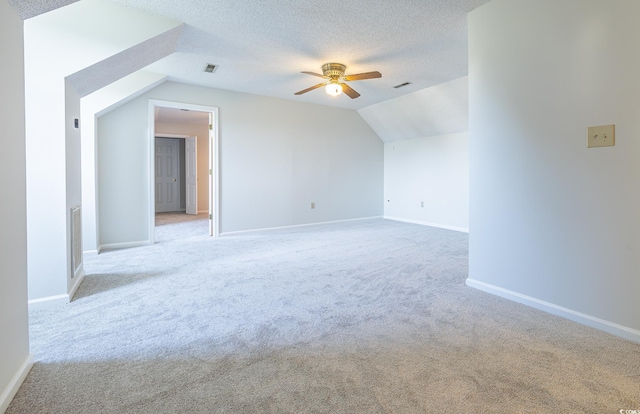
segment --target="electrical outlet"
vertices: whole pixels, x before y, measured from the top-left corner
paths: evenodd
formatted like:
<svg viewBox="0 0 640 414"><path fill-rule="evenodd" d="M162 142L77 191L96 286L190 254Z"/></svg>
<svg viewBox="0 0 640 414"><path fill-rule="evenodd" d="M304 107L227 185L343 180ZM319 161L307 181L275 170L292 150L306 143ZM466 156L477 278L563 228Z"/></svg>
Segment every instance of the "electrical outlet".
<svg viewBox="0 0 640 414"><path fill-rule="evenodd" d="M606 125L590 127L587 128L587 148L610 146L615 146L615 125Z"/></svg>
<svg viewBox="0 0 640 414"><path fill-rule="evenodd" d="M420 203L420 207L424 207L424 201L421 201Z"/></svg>
<svg viewBox="0 0 640 414"><path fill-rule="evenodd" d="M311 202L311 209L315 209L315 202Z"/></svg>

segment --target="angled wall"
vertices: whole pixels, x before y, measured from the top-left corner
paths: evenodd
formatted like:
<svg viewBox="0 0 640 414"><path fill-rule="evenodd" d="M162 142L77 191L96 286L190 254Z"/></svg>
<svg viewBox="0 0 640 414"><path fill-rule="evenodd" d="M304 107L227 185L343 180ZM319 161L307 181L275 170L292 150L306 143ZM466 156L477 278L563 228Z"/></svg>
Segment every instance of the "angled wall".
<svg viewBox="0 0 640 414"><path fill-rule="evenodd" d="M219 107L220 173L220 231L224 233L247 230L350 219L382 215L383 143L355 111L334 108L170 82L167 82L98 119L98 165L100 228L101 245L108 245L148 241L149 203L147 196L149 182L148 115L150 99ZM316 203L316 209L309 208L312 202Z"/></svg>
<svg viewBox="0 0 640 414"><path fill-rule="evenodd" d="M640 245L637 238L640 233L640 124L637 119L640 112L640 48L636 45L640 35L640 2L624 0L553 0L521 1L495 0L471 13L469 18L470 174L470 260L469 284L640 342L640 276ZM586 148L586 127L606 124L616 124L616 146L602 148Z"/></svg>
<svg viewBox="0 0 640 414"><path fill-rule="evenodd" d="M80 98L131 71L148 64L149 56L161 57L171 52L155 47L153 53L145 54L136 47L149 41L152 47L157 45L156 36L166 40L166 33L172 41L162 45L171 49L177 43L179 23L167 19L155 17L101 0L84 0L32 18L25 22L25 77L27 176L27 197L29 293L30 304L34 307L69 301L82 276L73 274L71 268L70 209L82 203L80 169L81 128L75 129L74 120L81 117ZM139 55L143 60L131 60L131 53Z"/></svg>
<svg viewBox="0 0 640 414"><path fill-rule="evenodd" d="M2 128L0 135L3 151L0 157L0 172L5 178L5 190L7 195L0 204L0 293L0 385L0 413L5 411L32 364L32 358L29 353L27 302L27 261L26 216L25 141L23 22L5 0L0 0L0 61L4 63L0 67L0 124Z"/></svg>

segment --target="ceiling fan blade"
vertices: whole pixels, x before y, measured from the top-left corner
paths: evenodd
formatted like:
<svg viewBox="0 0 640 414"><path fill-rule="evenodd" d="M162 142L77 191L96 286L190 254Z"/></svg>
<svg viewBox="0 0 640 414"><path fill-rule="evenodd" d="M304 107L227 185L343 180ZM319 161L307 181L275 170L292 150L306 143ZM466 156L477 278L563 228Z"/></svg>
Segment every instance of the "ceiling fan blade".
<svg viewBox="0 0 640 414"><path fill-rule="evenodd" d="M295 93L295 95L301 95L308 92L326 85L326 83L321 83L319 84L318 84L308 88Z"/></svg>
<svg viewBox="0 0 640 414"><path fill-rule="evenodd" d="M358 98L361 95L353 89L348 85L346 83L342 83L343 92L347 95L352 99Z"/></svg>
<svg viewBox="0 0 640 414"><path fill-rule="evenodd" d="M321 74L315 73L314 72L302 71L301 73L310 75L319 77L324 78L325 78L325 76Z"/></svg>
<svg viewBox="0 0 640 414"><path fill-rule="evenodd" d="M346 81L352 81L370 79L376 78L380 78L382 77L381 73L377 71L372 71L374 72L369 72L345 76L344 79Z"/></svg>

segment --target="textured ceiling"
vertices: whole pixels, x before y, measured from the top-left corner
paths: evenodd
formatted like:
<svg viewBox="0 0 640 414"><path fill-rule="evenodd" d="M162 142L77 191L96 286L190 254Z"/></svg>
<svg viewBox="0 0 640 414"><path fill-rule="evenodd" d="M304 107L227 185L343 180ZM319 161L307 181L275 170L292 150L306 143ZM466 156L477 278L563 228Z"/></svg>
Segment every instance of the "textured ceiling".
<svg viewBox="0 0 640 414"><path fill-rule="evenodd" d="M79 96L83 97L134 72L155 61L169 55L175 51L175 45L179 38L183 27L180 25L159 35L147 40L95 64L85 68L67 77L67 81L74 86Z"/></svg>
<svg viewBox="0 0 640 414"><path fill-rule="evenodd" d="M186 23L177 47L177 52L149 66L149 70L167 75L172 80L217 88L352 109L359 109L467 75L467 13L489 1L485 0L358 0L351 1L319 0L294 1L286 0L112 0L122 5L160 15ZM299 73L303 71L321 72L321 65L328 62L338 62L347 65L347 74L380 70L383 78L349 83L363 96L353 101L345 95L332 97L319 88L301 96L293 96L295 92L319 83L322 79ZM214 74L203 73L208 62L219 66ZM405 82L413 83L399 90L392 87Z"/></svg>
<svg viewBox="0 0 640 414"><path fill-rule="evenodd" d="M23 20L25 20L76 2L79 0L8 0L8 3L13 7Z"/></svg>

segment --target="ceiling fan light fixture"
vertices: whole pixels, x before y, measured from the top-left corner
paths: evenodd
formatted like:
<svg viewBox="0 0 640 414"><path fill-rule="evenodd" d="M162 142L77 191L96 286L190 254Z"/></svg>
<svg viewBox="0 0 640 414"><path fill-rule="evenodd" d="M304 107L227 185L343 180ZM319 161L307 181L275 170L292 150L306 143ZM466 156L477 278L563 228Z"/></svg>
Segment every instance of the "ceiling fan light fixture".
<svg viewBox="0 0 640 414"><path fill-rule="evenodd" d="M337 82L331 81L333 82L328 83L325 88L327 93L332 96L337 96L341 94L343 90L342 85L336 81Z"/></svg>
<svg viewBox="0 0 640 414"><path fill-rule="evenodd" d="M342 92L350 98L355 99L361 95L346 82L379 78L383 75L377 71L354 74L349 75L345 75L346 66L338 63L327 63L322 66L322 74L304 71L302 73L325 79L324 81L315 85L295 93L295 95L301 95L324 86L327 93L332 96L340 95Z"/></svg>

